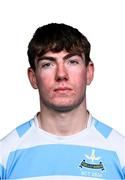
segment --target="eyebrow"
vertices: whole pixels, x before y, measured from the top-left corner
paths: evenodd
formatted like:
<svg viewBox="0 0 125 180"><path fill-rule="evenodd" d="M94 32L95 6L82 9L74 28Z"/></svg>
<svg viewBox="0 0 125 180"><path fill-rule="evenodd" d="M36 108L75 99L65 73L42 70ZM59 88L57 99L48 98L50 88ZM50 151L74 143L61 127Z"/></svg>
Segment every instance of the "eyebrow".
<svg viewBox="0 0 125 180"><path fill-rule="evenodd" d="M41 57L37 59L37 63L38 62L42 60L46 60L55 61L56 59L56 58L49 56L41 56Z"/></svg>
<svg viewBox="0 0 125 180"><path fill-rule="evenodd" d="M37 59L37 63L42 60L56 61L57 58L50 56L42 55L44 56L42 56ZM63 57L64 60L68 59L74 56L78 56L82 58L83 58L81 54L79 53L70 53Z"/></svg>
<svg viewBox="0 0 125 180"><path fill-rule="evenodd" d="M66 57L65 55L63 59L65 60L72 57L73 56L77 56L81 57L83 56L79 53L70 53L66 55Z"/></svg>

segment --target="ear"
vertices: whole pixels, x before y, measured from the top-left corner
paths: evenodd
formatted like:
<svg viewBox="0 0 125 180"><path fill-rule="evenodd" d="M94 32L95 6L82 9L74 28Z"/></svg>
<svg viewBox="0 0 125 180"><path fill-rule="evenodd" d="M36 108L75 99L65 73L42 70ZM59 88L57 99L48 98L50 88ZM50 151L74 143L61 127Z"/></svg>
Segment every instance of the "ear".
<svg viewBox="0 0 125 180"><path fill-rule="evenodd" d="M87 85L90 85L93 79L94 75L94 65L92 61L90 62L89 63L87 67Z"/></svg>
<svg viewBox="0 0 125 180"><path fill-rule="evenodd" d="M37 84L36 75L33 69L30 67L29 69L28 67L27 74L28 72L28 77L32 87L35 89L37 89Z"/></svg>

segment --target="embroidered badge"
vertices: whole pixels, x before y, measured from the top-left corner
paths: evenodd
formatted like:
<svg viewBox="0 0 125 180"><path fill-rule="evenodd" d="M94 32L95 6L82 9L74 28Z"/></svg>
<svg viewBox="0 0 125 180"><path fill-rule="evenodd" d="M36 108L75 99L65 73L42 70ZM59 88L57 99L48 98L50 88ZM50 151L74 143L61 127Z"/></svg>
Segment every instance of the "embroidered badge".
<svg viewBox="0 0 125 180"><path fill-rule="evenodd" d="M79 167L81 170L81 174L85 176L101 177L102 175L101 171L102 173L104 170L104 166L102 160L101 162L101 157L96 155L96 153L95 149L92 149L92 151L90 155L88 154L84 154L85 158L86 159L83 159L79 166ZM89 171L91 170L98 170L96 171ZM83 169L85 170L82 170Z"/></svg>
<svg viewBox="0 0 125 180"><path fill-rule="evenodd" d="M104 167L102 162L101 161L98 163L97 164L93 163L94 161L98 161L102 158L101 157L97 157L95 153L95 151L96 150L92 149L92 152L90 156L86 154L85 155L85 156L87 159L92 161L93 162L91 163L87 163L84 159L79 166L80 167L82 168L83 167L94 169L100 169L104 170Z"/></svg>

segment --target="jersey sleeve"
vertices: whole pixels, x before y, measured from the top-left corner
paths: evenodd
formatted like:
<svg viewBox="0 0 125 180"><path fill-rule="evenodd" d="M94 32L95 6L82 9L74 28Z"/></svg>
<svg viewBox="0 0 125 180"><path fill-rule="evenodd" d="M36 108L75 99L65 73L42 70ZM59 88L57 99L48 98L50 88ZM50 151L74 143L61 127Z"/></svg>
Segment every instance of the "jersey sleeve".
<svg viewBox="0 0 125 180"><path fill-rule="evenodd" d="M124 162L123 160L124 163L123 168L124 180L125 178L125 138L124 136L123 148L123 152L124 156L123 154L124 158L123 156Z"/></svg>
<svg viewBox="0 0 125 180"><path fill-rule="evenodd" d="M4 171L5 173L4 166L3 168L2 164L0 164L0 180L2 180L4 176Z"/></svg>
<svg viewBox="0 0 125 180"><path fill-rule="evenodd" d="M4 179L5 170L2 162L2 145L0 140L0 180Z"/></svg>

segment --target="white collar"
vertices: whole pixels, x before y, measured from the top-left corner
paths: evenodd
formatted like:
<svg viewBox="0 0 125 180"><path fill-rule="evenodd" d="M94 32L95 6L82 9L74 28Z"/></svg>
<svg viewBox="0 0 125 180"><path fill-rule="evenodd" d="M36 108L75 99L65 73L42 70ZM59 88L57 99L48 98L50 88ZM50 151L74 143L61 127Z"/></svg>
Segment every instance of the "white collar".
<svg viewBox="0 0 125 180"><path fill-rule="evenodd" d="M88 110L89 116L88 117L87 128L91 127L92 121L92 116L90 112ZM41 128L39 127L38 116L39 112L35 114L37 115L34 116L34 123L36 127Z"/></svg>

